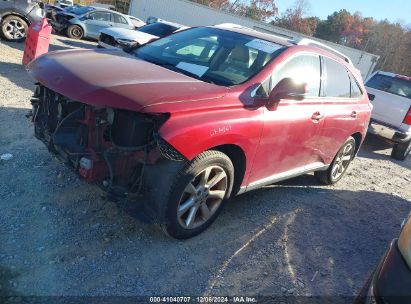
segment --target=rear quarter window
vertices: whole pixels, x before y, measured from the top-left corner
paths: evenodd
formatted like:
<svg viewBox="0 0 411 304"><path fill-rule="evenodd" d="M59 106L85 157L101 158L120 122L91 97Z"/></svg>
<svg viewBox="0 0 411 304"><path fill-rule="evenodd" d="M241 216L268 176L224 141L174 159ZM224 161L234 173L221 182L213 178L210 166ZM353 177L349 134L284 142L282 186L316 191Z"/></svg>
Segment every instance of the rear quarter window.
<svg viewBox="0 0 411 304"><path fill-rule="evenodd" d="M362 96L362 91L361 89L355 80L354 76L350 75L351 83L351 98L358 98Z"/></svg>
<svg viewBox="0 0 411 304"><path fill-rule="evenodd" d="M344 66L337 62L333 60L328 58L324 58L326 68L326 72L327 78L326 77L325 95L326 97L351 98L351 80L349 76L348 72Z"/></svg>

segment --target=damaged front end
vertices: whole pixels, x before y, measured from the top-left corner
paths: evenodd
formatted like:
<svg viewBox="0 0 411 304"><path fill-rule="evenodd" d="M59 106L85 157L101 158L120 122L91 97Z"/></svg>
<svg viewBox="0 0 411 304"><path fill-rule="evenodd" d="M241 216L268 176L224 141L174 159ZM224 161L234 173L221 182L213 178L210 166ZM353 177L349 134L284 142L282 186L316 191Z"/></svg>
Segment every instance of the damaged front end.
<svg viewBox="0 0 411 304"><path fill-rule="evenodd" d="M33 108L29 114L35 126L35 136L46 144L48 149L76 171L81 176L89 182L94 182L113 195L120 196L131 194L141 194L143 187L143 178L145 166L155 164L161 157L177 161L185 160L183 156L160 137L158 131L161 126L168 118L169 114L147 114L113 108L99 107L73 101L39 84L31 101Z"/></svg>

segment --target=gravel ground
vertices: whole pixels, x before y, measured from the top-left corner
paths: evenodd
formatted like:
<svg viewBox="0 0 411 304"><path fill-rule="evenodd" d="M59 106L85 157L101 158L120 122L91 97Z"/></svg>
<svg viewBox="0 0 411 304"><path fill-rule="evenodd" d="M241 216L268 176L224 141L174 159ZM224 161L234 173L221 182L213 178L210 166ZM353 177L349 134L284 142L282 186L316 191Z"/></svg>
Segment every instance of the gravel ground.
<svg viewBox="0 0 411 304"><path fill-rule="evenodd" d="M392 239L398 235L401 221L411 210L411 158L402 163L389 158L390 147L376 137L369 136L345 178L333 187L322 186L310 174L245 194L231 201L214 224L204 234L186 241L177 241L166 237L153 226L137 219L140 202L121 201L116 203L106 200L100 190L84 182L49 154L45 146L34 138L31 124L24 116L30 107L29 100L34 85L21 65L22 45L0 41L0 154L13 153L14 159L0 162L0 295L26 296L31 295L45 296L56 295L74 296L119 295L287 295L352 296L357 294ZM94 48L94 42L76 41L53 35L51 50L75 47Z"/></svg>

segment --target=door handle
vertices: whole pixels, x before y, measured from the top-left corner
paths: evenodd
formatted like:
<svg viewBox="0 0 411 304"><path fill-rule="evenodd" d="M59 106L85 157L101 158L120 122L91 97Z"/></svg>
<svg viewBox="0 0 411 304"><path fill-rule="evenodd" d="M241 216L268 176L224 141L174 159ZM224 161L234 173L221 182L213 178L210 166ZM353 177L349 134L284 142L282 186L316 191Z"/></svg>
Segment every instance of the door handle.
<svg viewBox="0 0 411 304"><path fill-rule="evenodd" d="M314 113L311 118L313 119L311 120L319 121L323 119L324 119L324 115L322 114L318 111Z"/></svg>
<svg viewBox="0 0 411 304"><path fill-rule="evenodd" d="M349 115L353 118L357 118L358 117L358 113L356 111L352 111L351 115Z"/></svg>

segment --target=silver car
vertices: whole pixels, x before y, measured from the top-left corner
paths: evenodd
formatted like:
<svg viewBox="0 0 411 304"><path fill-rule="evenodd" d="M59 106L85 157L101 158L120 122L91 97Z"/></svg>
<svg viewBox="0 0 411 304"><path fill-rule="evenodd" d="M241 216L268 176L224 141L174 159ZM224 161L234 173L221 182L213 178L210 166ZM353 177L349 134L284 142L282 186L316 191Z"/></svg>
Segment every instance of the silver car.
<svg viewBox="0 0 411 304"><path fill-rule="evenodd" d="M89 38L98 39L102 29L113 27L129 29L135 29L136 27L135 23L126 15L106 9L98 9L91 7L79 7L78 11L62 12L58 13L56 17L56 21L52 23L53 27L59 32L66 31L68 36L74 39Z"/></svg>

